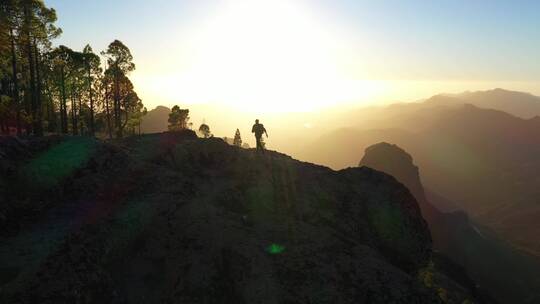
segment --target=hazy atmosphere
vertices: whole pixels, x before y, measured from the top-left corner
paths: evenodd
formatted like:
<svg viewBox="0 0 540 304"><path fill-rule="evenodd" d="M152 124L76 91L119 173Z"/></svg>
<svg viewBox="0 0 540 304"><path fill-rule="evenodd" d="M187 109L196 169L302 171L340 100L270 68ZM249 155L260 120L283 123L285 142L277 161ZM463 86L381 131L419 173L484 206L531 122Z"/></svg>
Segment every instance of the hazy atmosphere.
<svg viewBox="0 0 540 304"><path fill-rule="evenodd" d="M195 0L191 1L95 0L0 0L0 303L315 303L540 304L540 2L534 1Z"/></svg>

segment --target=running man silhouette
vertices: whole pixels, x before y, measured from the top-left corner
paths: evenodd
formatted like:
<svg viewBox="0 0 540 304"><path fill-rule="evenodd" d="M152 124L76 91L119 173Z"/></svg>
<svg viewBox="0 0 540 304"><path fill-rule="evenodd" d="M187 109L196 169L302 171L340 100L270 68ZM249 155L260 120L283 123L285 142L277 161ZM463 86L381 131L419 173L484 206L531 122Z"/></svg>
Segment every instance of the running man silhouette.
<svg viewBox="0 0 540 304"><path fill-rule="evenodd" d="M266 129L265 129L263 124L260 124L258 118L257 120L256 118L255 123L252 128L252 133L255 133L257 151L261 151L264 155L264 147L261 140L263 133L264 135L265 133L267 138L268 136Z"/></svg>

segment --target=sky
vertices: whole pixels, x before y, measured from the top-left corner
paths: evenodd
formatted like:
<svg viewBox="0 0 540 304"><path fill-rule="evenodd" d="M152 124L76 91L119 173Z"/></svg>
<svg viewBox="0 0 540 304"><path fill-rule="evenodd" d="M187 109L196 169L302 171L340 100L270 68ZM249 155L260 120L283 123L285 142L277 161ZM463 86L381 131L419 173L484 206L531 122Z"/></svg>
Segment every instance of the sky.
<svg viewBox="0 0 540 304"><path fill-rule="evenodd" d="M103 50L114 38L123 41L132 51L137 69L131 76L139 94L149 109L159 105L219 104L249 111L311 111L333 106L357 106L403 101L415 101L435 94L492 89L497 87L540 94L540 1L458 0L451 1L331 0L194 0L190 1L142 0L95 0L91 1L45 0L46 5L57 9L58 23L64 34L54 42L80 50L89 43L95 51Z"/></svg>

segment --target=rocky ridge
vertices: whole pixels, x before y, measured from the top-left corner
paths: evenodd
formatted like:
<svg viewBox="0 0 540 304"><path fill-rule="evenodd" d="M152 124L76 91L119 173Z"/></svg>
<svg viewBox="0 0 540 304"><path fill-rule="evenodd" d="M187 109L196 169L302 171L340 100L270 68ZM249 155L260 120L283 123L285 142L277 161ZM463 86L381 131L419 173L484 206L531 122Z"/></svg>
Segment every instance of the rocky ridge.
<svg viewBox="0 0 540 304"><path fill-rule="evenodd" d="M34 225L22 225L16 233L3 237L0 247L0 300L9 303L85 303L104 302L117 303L158 302L181 303L437 303L445 299L418 275L426 273L432 258L430 234L416 200L406 187L387 174L367 168L351 168L339 171L295 160L272 150L263 156L253 151L230 146L219 139L199 139L191 132L146 135L107 143L71 143L89 149L89 156L65 176L60 176L53 190L40 188L30 197L51 191L59 193L52 208L43 212ZM28 235L43 239L47 245L37 248L35 243L27 244ZM22 168L46 150L18 163L16 170Z"/></svg>

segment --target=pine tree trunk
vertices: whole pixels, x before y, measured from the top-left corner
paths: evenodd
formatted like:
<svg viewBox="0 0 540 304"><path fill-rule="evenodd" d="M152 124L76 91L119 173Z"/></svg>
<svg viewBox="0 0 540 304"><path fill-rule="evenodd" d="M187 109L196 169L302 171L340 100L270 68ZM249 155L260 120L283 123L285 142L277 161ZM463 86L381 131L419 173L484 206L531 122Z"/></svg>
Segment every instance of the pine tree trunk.
<svg viewBox="0 0 540 304"><path fill-rule="evenodd" d="M35 134L39 136L43 136L43 127L42 106L42 100L41 96L42 88L40 70L40 64L39 53L37 43L34 36L35 65L36 77L37 84L36 89L36 113L34 129Z"/></svg>
<svg viewBox="0 0 540 304"><path fill-rule="evenodd" d="M126 126L128 122L129 116L128 112L128 108L129 107L125 106L125 122L123 123L121 122L120 132L118 133L120 133L120 137L122 137L124 129Z"/></svg>
<svg viewBox="0 0 540 304"><path fill-rule="evenodd" d="M78 113L79 131L81 135L84 135L83 115L82 110L82 99L80 95L78 95L79 106Z"/></svg>
<svg viewBox="0 0 540 304"><path fill-rule="evenodd" d="M89 89L90 109L90 135L93 136L95 135L94 122L94 105L92 88L91 75L91 71L89 66L88 69L88 75Z"/></svg>
<svg viewBox="0 0 540 304"><path fill-rule="evenodd" d="M109 139L112 139L111 119L110 112L109 101L108 94L107 85L105 85L105 97L104 95L105 100L106 114L107 123L107 127L108 131Z"/></svg>
<svg viewBox="0 0 540 304"><path fill-rule="evenodd" d="M27 43L27 53L29 65L30 84L31 114L31 119L32 131L36 136L38 131L37 112L37 100L36 87L35 82L36 82L34 62L33 58L31 41Z"/></svg>
<svg viewBox="0 0 540 304"><path fill-rule="evenodd" d="M25 22L26 46L27 57L28 63L28 67L30 79L30 101L31 109L30 107L31 117L31 124L34 134L38 136L39 128L37 118L37 98L36 85L35 68L34 63L32 41L30 29L31 25L31 18L28 6L28 3L24 7Z"/></svg>
<svg viewBox="0 0 540 304"><path fill-rule="evenodd" d="M120 92L118 72L116 69L115 74L115 80L114 105L115 125L115 127L117 131L117 136L118 138L122 138L121 119L120 97Z"/></svg>
<svg viewBox="0 0 540 304"><path fill-rule="evenodd" d="M47 111L48 131L52 133L60 133L58 129L58 123L56 119L55 111L55 107L51 90L49 86L50 85L46 85L47 97Z"/></svg>
<svg viewBox="0 0 540 304"><path fill-rule="evenodd" d="M74 95L75 95L73 87L75 86L72 83L71 94L71 101L72 109L71 107L72 117L72 134L74 135L78 135L78 130L76 112L76 104Z"/></svg>
<svg viewBox="0 0 540 304"><path fill-rule="evenodd" d="M66 99L65 78L64 66L62 66L61 69L61 75L62 99L60 107L61 109L61 123L62 133L66 134L68 133L67 122L67 111L66 106L67 108Z"/></svg>
<svg viewBox="0 0 540 304"><path fill-rule="evenodd" d="M19 91L17 73L17 62L15 48L15 44L13 30L14 29L10 28L10 35L12 64L13 90L13 102L15 107L16 117L16 123L17 135L21 135L20 107L19 98Z"/></svg>
<svg viewBox="0 0 540 304"><path fill-rule="evenodd" d="M32 131L32 122L28 120L28 115L31 114L32 94L31 90L30 92L29 89L31 88L26 88L24 95L24 107L27 118L24 122L25 130L25 134L27 135L31 135ZM21 70L25 70L24 66Z"/></svg>

